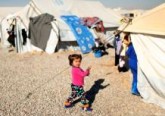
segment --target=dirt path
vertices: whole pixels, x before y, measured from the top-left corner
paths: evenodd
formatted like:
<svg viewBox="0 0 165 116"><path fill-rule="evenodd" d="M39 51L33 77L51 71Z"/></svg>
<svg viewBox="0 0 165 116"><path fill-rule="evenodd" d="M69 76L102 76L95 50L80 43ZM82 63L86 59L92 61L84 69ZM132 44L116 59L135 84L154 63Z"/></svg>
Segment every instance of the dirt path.
<svg viewBox="0 0 165 116"><path fill-rule="evenodd" d="M114 55L114 50L109 48L109 55L105 56L101 58L95 58L92 53L85 55L83 55L82 68L86 68L88 65L92 65L92 71L90 76L86 78L84 87L86 91L91 90L96 85L95 81L99 82L97 84L97 88L95 88L95 93L91 96L93 101L92 106L94 110L90 113L82 111L81 108L81 104L77 103L73 108L69 109L64 109L63 103L68 96L70 92L70 75L68 62L67 57L71 52L56 53L51 55L47 55L46 53L40 54L32 54L28 53L23 55L16 54L15 52L7 52L0 48L0 116L8 116L6 115L14 116L48 116L63 116L67 115L76 116L84 116L88 115L97 116L127 116L131 115L136 116L149 116L153 115L162 116L165 114L165 110L153 104L149 104L142 101L142 98L134 96L130 94L131 76L130 72L124 73L118 73L117 68L113 65Z"/></svg>

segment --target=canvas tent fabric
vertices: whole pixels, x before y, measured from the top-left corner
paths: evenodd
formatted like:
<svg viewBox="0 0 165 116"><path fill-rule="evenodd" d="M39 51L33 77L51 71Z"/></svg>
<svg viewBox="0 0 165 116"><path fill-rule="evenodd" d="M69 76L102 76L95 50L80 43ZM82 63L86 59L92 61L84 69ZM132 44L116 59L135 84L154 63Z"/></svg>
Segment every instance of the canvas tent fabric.
<svg viewBox="0 0 165 116"><path fill-rule="evenodd" d="M75 15L79 17L98 17L103 20L105 28L106 27L118 27L120 24L120 19L121 17L119 16L111 10L111 12L108 12L106 8L98 1L94 1L78 0L52 0L48 1L46 0L42 0L42 2L39 0L32 0L33 3L37 5L38 9L40 9L42 13L43 12L47 12L51 14L53 14L57 17L60 17L62 15ZM48 7L45 7L46 6Z"/></svg>
<svg viewBox="0 0 165 116"><path fill-rule="evenodd" d="M0 12L1 10L0 15L0 21L4 19L3 18L10 14L12 14L22 9L22 7L0 7Z"/></svg>
<svg viewBox="0 0 165 116"><path fill-rule="evenodd" d="M118 27L120 22L119 23L120 19L121 18L115 17L117 16L109 12L107 12L107 9L98 1L75 1L77 2L73 2L72 7L70 7L70 8L73 13L74 14L75 14L80 17L90 17L88 16L95 17L99 17L102 21L103 19L104 26L107 27Z"/></svg>
<svg viewBox="0 0 165 116"><path fill-rule="evenodd" d="M164 76L165 68L165 27L165 21L164 23L165 15L165 4L163 4L147 12L143 15L132 21L124 30L124 31L129 32L131 32L131 39L135 48L138 60L138 88L141 95L146 102L153 103L158 105L165 109L165 74ZM121 27L120 30L122 30Z"/></svg>
<svg viewBox="0 0 165 116"><path fill-rule="evenodd" d="M148 102L158 104L156 105L162 106L165 110L165 74L164 76L165 68L165 62L164 64L165 58L165 35L164 37L158 36L157 37L148 35L136 34L132 34L131 36L133 44L134 44L136 53L137 55L139 68L138 69L138 88L143 99Z"/></svg>
<svg viewBox="0 0 165 116"><path fill-rule="evenodd" d="M161 35L165 35L165 20L164 22L165 16L165 4L163 4L153 9L148 11L144 14L143 15L138 17L131 22L133 23L129 23L131 24L123 31L126 31L138 33L150 34Z"/></svg>

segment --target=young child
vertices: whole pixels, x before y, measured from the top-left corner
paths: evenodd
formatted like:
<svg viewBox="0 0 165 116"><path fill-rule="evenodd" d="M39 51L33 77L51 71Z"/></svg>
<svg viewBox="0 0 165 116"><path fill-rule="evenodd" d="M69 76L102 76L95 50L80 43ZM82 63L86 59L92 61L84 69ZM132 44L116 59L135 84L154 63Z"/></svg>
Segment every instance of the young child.
<svg viewBox="0 0 165 116"><path fill-rule="evenodd" d="M80 97L81 99L81 103L83 104L82 109L86 111L92 111L92 110L89 105L88 102L88 100L86 98L86 94L83 88L84 82L84 77L89 75L91 67L90 69L90 67L85 70L85 71L80 68L82 57L80 54L71 54L73 55L69 55L69 58L68 56L70 66L72 66L71 72L72 76L72 82L71 87L72 91L71 94L66 101L64 105L65 105L65 108L68 108L73 106L73 101L76 97Z"/></svg>
<svg viewBox="0 0 165 116"><path fill-rule="evenodd" d="M135 95L140 96L140 94L138 90L137 83L138 83L137 68L137 62L138 62L136 53L134 49L134 47L131 41L131 39L129 35L125 36L128 38L123 40L125 41L123 41L128 47L127 51L126 52L127 57L128 55L129 68L130 68L133 75L132 83L131 92L134 96Z"/></svg>

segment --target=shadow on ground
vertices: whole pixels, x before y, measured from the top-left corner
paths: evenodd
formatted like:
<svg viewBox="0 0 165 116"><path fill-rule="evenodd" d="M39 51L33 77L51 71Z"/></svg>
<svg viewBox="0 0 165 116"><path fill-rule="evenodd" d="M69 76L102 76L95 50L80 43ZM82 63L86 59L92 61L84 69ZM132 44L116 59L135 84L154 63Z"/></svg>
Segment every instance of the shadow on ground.
<svg viewBox="0 0 165 116"><path fill-rule="evenodd" d="M96 81L95 82L91 88L89 88L91 89L87 91L87 96L86 96L89 101L89 105L92 106L93 103L97 94L99 93L99 90L106 88L108 85L109 87L109 84L105 85L102 85L102 84L104 81L104 79L99 79Z"/></svg>
<svg viewBox="0 0 165 116"><path fill-rule="evenodd" d="M91 88L86 92L86 97L89 101L89 103L90 107L91 107L94 101L96 96L99 92L100 89L103 89L110 85L111 84L103 85L102 84L104 81L104 79L99 79L96 81L95 82ZM75 104L81 101L81 98L80 98L76 100L72 103Z"/></svg>

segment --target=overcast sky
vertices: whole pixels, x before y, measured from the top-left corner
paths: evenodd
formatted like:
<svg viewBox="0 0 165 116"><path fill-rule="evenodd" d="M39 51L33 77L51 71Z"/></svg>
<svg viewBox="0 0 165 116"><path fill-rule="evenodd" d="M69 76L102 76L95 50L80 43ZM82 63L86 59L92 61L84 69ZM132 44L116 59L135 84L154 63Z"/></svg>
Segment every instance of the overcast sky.
<svg viewBox="0 0 165 116"><path fill-rule="evenodd" d="M163 3L165 3L165 0L98 0L100 1L106 6L112 8L116 8L121 7L125 9L150 9L155 7ZM30 0L0 0L0 6L23 6L27 4ZM41 1L43 0L39 0ZM96 0L92 0L94 1Z"/></svg>

